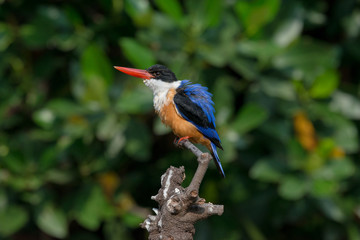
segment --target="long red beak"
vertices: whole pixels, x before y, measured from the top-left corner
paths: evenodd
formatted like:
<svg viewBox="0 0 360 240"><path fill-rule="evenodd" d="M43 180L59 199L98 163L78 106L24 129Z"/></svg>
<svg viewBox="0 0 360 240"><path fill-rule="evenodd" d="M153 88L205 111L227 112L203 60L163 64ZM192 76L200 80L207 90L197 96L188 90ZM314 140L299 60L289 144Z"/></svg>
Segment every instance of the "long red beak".
<svg viewBox="0 0 360 240"><path fill-rule="evenodd" d="M155 77L153 75L149 73L145 70L130 68L115 66L114 67L114 68L122 72L132 76L144 79L150 79Z"/></svg>

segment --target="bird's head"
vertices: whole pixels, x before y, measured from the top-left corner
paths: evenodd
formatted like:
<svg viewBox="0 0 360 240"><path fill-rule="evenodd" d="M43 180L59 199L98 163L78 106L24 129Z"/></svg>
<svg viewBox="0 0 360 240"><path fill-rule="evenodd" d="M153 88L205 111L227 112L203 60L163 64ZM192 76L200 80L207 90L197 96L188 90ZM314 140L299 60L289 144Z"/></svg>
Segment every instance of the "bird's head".
<svg viewBox="0 0 360 240"><path fill-rule="evenodd" d="M148 80L153 80L165 82L170 83L177 81L177 79L174 73L169 69L165 66L158 64L152 66L145 70L139 69L130 68L114 66L114 68L129 75L136 77L141 78L146 82Z"/></svg>

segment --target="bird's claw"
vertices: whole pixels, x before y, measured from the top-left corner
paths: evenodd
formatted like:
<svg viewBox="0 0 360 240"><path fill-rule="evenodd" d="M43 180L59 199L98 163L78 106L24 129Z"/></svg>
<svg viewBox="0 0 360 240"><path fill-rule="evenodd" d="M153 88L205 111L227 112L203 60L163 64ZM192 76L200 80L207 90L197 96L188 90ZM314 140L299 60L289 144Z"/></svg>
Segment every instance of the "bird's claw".
<svg viewBox="0 0 360 240"><path fill-rule="evenodd" d="M175 138L174 143L175 144L179 146L179 145L182 141L190 138L190 136L186 136L184 137L178 138L180 137Z"/></svg>

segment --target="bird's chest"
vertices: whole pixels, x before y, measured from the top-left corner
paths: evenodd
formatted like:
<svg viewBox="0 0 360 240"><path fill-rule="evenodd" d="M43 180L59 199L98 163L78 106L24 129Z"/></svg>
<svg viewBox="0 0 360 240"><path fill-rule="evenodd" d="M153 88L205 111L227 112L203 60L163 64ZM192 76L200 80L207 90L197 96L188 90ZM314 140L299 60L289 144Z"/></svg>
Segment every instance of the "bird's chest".
<svg viewBox="0 0 360 240"><path fill-rule="evenodd" d="M202 136L194 125L180 116L173 101L174 95L175 97L176 91L174 90L169 90L169 91L166 96L165 102L157 113L160 117L161 121L166 125L169 126L178 137L190 136L192 141L196 143L203 141L203 137Z"/></svg>
<svg viewBox="0 0 360 240"><path fill-rule="evenodd" d="M170 89L164 93L157 95L154 96L154 106L155 110L161 118L162 122L171 127L174 117L179 114L177 114L173 101L174 96L176 93L175 89Z"/></svg>
<svg viewBox="0 0 360 240"><path fill-rule="evenodd" d="M156 112L159 113L164 106L168 105L170 101L172 101L173 100L168 98L168 93L170 90L168 91L162 91L155 94L153 100L154 107Z"/></svg>

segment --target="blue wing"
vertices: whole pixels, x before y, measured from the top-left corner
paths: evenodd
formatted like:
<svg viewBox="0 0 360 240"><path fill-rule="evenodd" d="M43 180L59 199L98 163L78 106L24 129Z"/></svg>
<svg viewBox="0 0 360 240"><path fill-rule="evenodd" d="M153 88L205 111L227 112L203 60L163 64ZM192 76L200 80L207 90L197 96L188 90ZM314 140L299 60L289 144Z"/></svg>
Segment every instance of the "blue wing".
<svg viewBox="0 0 360 240"><path fill-rule="evenodd" d="M215 122L213 102L211 99L212 94L208 92L206 87L204 87L199 84L191 84L191 82L187 80L183 80L181 84L177 89L177 93L174 98L174 102L176 107L178 111L182 117L196 126L196 127L201 133L218 147L222 149L221 142L218 134L215 129Z"/></svg>
<svg viewBox="0 0 360 240"><path fill-rule="evenodd" d="M224 178L225 175L221 165L219 157L217 153L217 147L222 148L220 139L218 134L215 129L215 122L213 102L211 99L212 95L208 92L206 87L204 87L199 84L190 84L191 82L187 80L183 80L181 84L177 89L177 92L174 97L174 102L177 110L184 119L190 122L195 125L198 130L207 138L211 141L211 149L215 163L219 171Z"/></svg>

